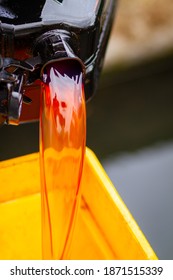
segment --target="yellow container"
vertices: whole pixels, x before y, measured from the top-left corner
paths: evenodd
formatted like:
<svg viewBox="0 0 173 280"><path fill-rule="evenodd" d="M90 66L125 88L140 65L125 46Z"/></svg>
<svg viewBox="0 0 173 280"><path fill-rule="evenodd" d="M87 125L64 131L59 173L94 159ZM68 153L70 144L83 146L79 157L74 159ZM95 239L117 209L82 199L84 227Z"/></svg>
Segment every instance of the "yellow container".
<svg viewBox="0 0 173 280"><path fill-rule="evenodd" d="M157 259L157 257L122 200L95 156L91 150L87 149L85 158L84 169L82 180L82 196L80 209L72 243L71 255L71 259L87 260L88 259L107 260L116 259L140 259L145 260ZM39 154L32 154L18 158L5 161L0 163L0 180L1 184L0 199L0 259L16 259L20 260L25 259L29 260L42 258L41 249L41 211L39 161Z"/></svg>

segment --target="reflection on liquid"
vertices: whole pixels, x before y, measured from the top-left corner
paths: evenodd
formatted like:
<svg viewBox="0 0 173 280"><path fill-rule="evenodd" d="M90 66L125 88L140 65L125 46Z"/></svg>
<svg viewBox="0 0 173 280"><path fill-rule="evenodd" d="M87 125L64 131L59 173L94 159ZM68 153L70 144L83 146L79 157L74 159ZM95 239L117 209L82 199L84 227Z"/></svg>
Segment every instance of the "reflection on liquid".
<svg viewBox="0 0 173 280"><path fill-rule="evenodd" d="M80 195L80 184L82 173L84 153L85 151L86 125L85 107L84 94L82 80L82 73L78 64L74 65L74 61L67 62L58 62L58 64L49 64L44 71L43 96L40 121L40 157L42 185L42 204L43 226L43 259L61 259L68 258L71 238Z"/></svg>

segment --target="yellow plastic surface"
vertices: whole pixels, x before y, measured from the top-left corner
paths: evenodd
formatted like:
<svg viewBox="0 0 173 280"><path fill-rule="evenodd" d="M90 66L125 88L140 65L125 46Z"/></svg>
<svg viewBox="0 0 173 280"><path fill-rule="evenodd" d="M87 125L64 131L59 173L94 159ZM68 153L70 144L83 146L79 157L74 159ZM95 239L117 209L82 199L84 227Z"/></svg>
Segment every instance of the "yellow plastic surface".
<svg viewBox="0 0 173 280"><path fill-rule="evenodd" d="M91 150L87 149L85 158L84 169L82 180L82 196L79 214L72 242L70 259L95 259L99 260L106 259L157 259L157 257L122 200L95 156ZM40 187L40 179L38 154L32 154L22 157L5 161L0 163L0 179L1 183L0 204L0 259L42 259L41 248L41 210Z"/></svg>

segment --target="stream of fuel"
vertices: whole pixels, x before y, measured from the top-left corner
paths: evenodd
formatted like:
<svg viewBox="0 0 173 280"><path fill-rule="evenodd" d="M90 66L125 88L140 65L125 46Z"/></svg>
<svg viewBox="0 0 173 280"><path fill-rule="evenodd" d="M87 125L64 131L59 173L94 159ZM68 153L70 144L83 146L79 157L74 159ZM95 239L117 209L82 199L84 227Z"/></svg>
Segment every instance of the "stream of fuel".
<svg viewBox="0 0 173 280"><path fill-rule="evenodd" d="M79 205L81 189L80 186L82 174L85 151L86 139L86 115L83 80L83 73L79 62L75 60L69 59L47 64L44 69L43 75L41 108L40 113L40 160L41 176L42 210L42 245L43 259L68 259L70 252L70 246Z"/></svg>

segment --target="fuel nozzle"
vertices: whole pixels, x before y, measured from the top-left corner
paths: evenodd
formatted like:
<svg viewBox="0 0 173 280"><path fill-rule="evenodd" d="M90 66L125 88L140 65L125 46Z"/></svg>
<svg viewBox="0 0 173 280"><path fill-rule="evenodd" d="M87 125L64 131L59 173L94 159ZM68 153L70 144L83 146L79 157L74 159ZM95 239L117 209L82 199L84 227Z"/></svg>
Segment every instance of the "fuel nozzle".
<svg viewBox="0 0 173 280"><path fill-rule="evenodd" d="M39 37L36 41L34 49L34 56L39 57L40 57L42 67L40 73L40 77L43 81L43 77L44 69L48 64L57 62L59 61L72 60L76 61L76 64L79 64L84 75L85 71L85 66L81 59L75 54L75 48L77 45L77 39L74 34L64 30L56 29L57 30L52 30L45 33Z"/></svg>

